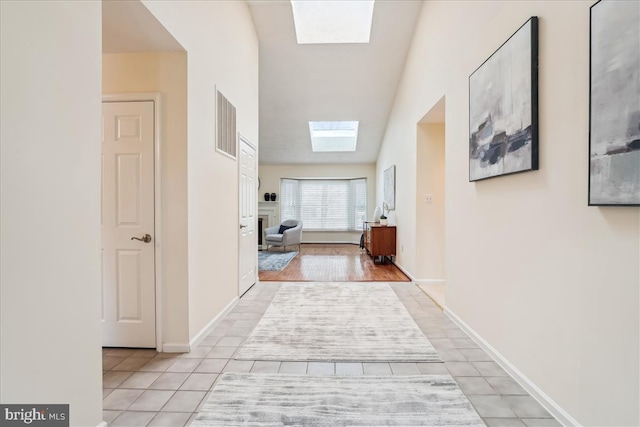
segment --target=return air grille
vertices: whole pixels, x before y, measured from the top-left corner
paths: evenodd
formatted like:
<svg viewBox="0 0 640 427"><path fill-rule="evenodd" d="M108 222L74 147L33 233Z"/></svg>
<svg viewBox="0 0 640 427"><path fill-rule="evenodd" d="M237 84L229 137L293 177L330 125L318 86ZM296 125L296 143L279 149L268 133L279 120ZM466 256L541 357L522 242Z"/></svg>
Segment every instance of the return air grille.
<svg viewBox="0 0 640 427"><path fill-rule="evenodd" d="M216 108L217 120L216 127L217 131L216 138L216 149L221 152L226 154L235 159L237 151L236 132L236 109L226 98L220 91L216 90Z"/></svg>

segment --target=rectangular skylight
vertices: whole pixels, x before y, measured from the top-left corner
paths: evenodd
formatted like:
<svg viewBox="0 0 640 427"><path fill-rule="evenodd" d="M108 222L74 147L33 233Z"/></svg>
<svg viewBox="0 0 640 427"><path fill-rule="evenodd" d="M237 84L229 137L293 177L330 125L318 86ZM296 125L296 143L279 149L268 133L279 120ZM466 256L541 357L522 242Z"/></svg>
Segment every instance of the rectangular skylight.
<svg viewBox="0 0 640 427"><path fill-rule="evenodd" d="M311 135L312 149L315 152L352 152L356 150L358 129L359 121L337 121L333 122L327 121L322 122L309 122L310 134Z"/></svg>
<svg viewBox="0 0 640 427"><path fill-rule="evenodd" d="M374 5L374 0L343 0L339 1L333 0L291 0L297 39L298 44L350 43L369 43Z"/></svg>

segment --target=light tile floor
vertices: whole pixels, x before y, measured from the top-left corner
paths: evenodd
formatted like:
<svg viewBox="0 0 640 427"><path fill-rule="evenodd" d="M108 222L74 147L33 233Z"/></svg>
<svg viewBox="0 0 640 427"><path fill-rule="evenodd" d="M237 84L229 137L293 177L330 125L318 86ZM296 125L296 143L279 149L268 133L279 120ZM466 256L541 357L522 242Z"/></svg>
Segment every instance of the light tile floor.
<svg viewBox="0 0 640 427"><path fill-rule="evenodd" d="M441 309L416 286L410 283L392 283L392 287L409 312L442 357L445 363L352 363L245 361L233 361L233 355L258 322L279 288L281 283L263 282L256 285L244 295L234 308L192 352L185 354L158 353L154 350L116 349L103 348L103 394L104 420L111 426L161 426L178 427L188 425L207 398L220 373L225 372L241 372L340 375L408 375L451 374L488 426L561 426L558 422L443 313Z"/></svg>

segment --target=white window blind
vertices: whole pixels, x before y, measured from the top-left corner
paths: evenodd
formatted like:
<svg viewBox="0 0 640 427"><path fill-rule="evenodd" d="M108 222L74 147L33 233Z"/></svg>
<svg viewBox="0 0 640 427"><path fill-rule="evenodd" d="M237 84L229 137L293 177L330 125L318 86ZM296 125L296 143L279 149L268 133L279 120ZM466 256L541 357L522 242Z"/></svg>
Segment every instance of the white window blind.
<svg viewBox="0 0 640 427"><path fill-rule="evenodd" d="M292 219L302 219L305 230L334 231L362 230L363 221L366 217L367 205L367 191L366 178L356 179L281 179L281 220Z"/></svg>
<svg viewBox="0 0 640 427"><path fill-rule="evenodd" d="M356 179L351 181L351 187L352 203L354 207L353 214L353 229L359 230L363 230L363 222L366 221L367 211L367 190L366 179Z"/></svg>

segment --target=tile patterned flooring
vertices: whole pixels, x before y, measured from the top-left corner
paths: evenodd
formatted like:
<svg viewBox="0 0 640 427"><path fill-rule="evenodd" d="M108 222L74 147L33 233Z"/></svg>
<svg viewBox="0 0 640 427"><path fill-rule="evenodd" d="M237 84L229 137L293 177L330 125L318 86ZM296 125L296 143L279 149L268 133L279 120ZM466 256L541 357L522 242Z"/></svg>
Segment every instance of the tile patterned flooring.
<svg viewBox="0 0 640 427"><path fill-rule="evenodd" d="M451 374L489 427L500 426L561 426L550 414L446 316L437 305L413 283L396 283L390 284L411 315L442 357L444 363L353 363L246 361L233 360L233 355L258 322L280 286L280 282L263 282L257 284L245 294L234 308L192 352L184 354L158 353L154 350L116 349L103 348L103 396L104 420L111 426L163 426L178 427L188 425L207 398L220 373L231 372L342 375L396 375Z"/></svg>

